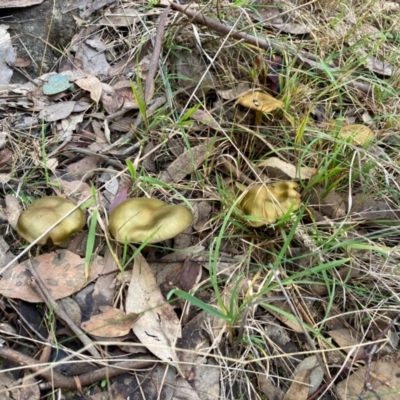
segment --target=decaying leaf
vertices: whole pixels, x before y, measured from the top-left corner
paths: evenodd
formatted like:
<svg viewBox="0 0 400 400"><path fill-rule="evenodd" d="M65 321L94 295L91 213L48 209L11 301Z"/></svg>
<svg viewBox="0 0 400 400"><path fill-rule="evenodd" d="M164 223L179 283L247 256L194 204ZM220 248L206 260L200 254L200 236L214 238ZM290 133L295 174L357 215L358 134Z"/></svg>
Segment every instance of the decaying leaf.
<svg viewBox="0 0 400 400"><path fill-rule="evenodd" d="M400 210L392 204L386 199L376 200L378 199L368 198L364 193L359 193L353 196L351 212L353 216L357 218L361 218L369 221L384 220L396 220L400 219Z"/></svg>
<svg viewBox="0 0 400 400"><path fill-rule="evenodd" d="M8 223L13 227L11 228L16 229L17 223L19 217L22 212L22 208L19 201L17 197L8 194L5 196L6 208L5 212L7 217Z"/></svg>
<svg viewBox="0 0 400 400"><path fill-rule="evenodd" d="M174 161L169 165L166 171L161 174L160 179L165 182L179 182L186 176L194 171L205 161L207 153L207 146L203 144L193 147L189 152L186 148L183 154L182 154Z"/></svg>
<svg viewBox="0 0 400 400"><path fill-rule="evenodd" d="M396 359L388 359L372 362L370 372L370 385L378 396L385 400L398 400L400 391L400 366ZM357 400L364 387L366 374L367 370L367 366L363 366L347 378L338 383L336 387L340 400ZM378 398L374 394L370 394L367 398Z"/></svg>
<svg viewBox="0 0 400 400"><path fill-rule="evenodd" d="M181 335L181 329L179 320L172 306L165 301L158 287L154 276L148 264L140 252L135 258L131 281L129 287L126 300L126 313L141 314L140 318L132 324L133 331L143 345L147 347L150 351L165 362L172 363L179 371L178 360L175 349L175 342Z"/></svg>
<svg viewBox="0 0 400 400"><path fill-rule="evenodd" d="M29 263L31 263L35 269L52 296L55 300L69 296L78 291L96 278L102 271L104 267L103 259L98 256L90 263L90 275L88 279L85 278L84 265L84 260L77 255L67 250L60 250L60 251L43 254L25 261L24 262L6 270L1 281L0 290L0 294L10 298L15 298L34 303L42 302L43 300L36 289L29 270Z"/></svg>
<svg viewBox="0 0 400 400"><path fill-rule="evenodd" d="M284 397L283 400L306 400L308 396L309 388L310 370L307 369L299 371L294 377L294 380L291 385Z"/></svg>
<svg viewBox="0 0 400 400"><path fill-rule="evenodd" d="M245 220L247 224L253 227L258 227L269 224L275 223L277 219L289 211L295 211L299 208L301 203L300 195L297 191L298 183L287 181L261 185L262 184L258 184L246 189L246 191L240 203L240 207L244 214L251 217ZM239 189L243 189L242 185L238 185Z"/></svg>
<svg viewBox="0 0 400 400"><path fill-rule="evenodd" d="M264 167L267 174L269 178L286 179L300 179L305 180L310 179L316 174L317 170L316 168L304 167L299 168L280 159L276 157L271 157L265 160L264 160L257 165L260 167Z"/></svg>
<svg viewBox="0 0 400 400"><path fill-rule="evenodd" d="M351 352L353 358L355 357L364 351L363 346L359 346L362 344L362 336L358 333L347 328L343 328L334 330L328 332L328 335L342 348L344 352L349 353Z"/></svg>
<svg viewBox="0 0 400 400"><path fill-rule="evenodd" d="M94 76L89 74L87 77L79 79L75 81L75 84L81 88L89 92L90 94L91 99L96 102L96 105L99 101L101 96L102 91L102 87L101 83L98 78Z"/></svg>
<svg viewBox="0 0 400 400"><path fill-rule="evenodd" d="M53 104L43 109L39 114L39 118L44 120L48 122L52 122L63 119L69 116L73 112L75 105L76 101L66 101L54 104Z"/></svg>
<svg viewBox="0 0 400 400"><path fill-rule="evenodd" d="M140 16L137 10L133 8L125 8L119 7L114 10L110 11L111 10L106 10L102 19L97 23L106 26L112 26L116 27L125 26L129 26L131 30L134 26L135 22L140 20Z"/></svg>
<svg viewBox="0 0 400 400"><path fill-rule="evenodd" d="M287 33L298 35L303 35L307 33L310 33L313 29L312 27L305 24L292 23L288 22L286 23L276 24L271 24L271 26L275 27L275 28Z"/></svg>
<svg viewBox="0 0 400 400"><path fill-rule="evenodd" d="M372 141L374 138L374 134L372 130L366 126L361 124L352 124L350 125L346 125L341 127L338 134L343 138L347 140L348 138L352 138L352 141L356 144L361 146Z"/></svg>
<svg viewBox="0 0 400 400"><path fill-rule="evenodd" d="M102 42L99 36L95 36L92 40L81 41L73 47L76 52L75 57L81 60L83 66L83 70L90 73L95 76L100 75L107 75L109 70L110 66L107 60L104 52L107 50L107 46Z"/></svg>
<svg viewBox="0 0 400 400"><path fill-rule="evenodd" d="M207 65L201 57L200 55L191 51L184 50L175 53L176 55L176 72L178 79L178 85L181 87L186 87L191 84L194 86L192 90L197 86L196 96L201 96L206 93L216 85L214 83L215 79L211 72L207 67Z"/></svg>
<svg viewBox="0 0 400 400"><path fill-rule="evenodd" d="M284 103L281 101L266 93L259 91L252 91L244 95L237 100L237 103L243 106L253 110L269 113L283 107Z"/></svg>
<svg viewBox="0 0 400 400"><path fill-rule="evenodd" d="M125 314L125 312L116 308L108 306L102 306L98 308L102 311L99 314L93 315L86 321L81 324L81 328L92 335L104 337L120 337L128 334L134 321L139 317L135 314Z"/></svg>
<svg viewBox="0 0 400 400"><path fill-rule="evenodd" d="M248 92L251 88L249 84L247 82L243 82L241 83L240 83L235 87L231 89L225 90L221 90L217 91L218 94L222 99L227 100L234 100Z"/></svg>
<svg viewBox="0 0 400 400"><path fill-rule="evenodd" d="M307 394L306 398L316 392L321 384L324 377L324 372L323 367L319 364L318 359L315 355L313 355L303 359L297 366L293 374L295 380L299 380L299 373L301 372L308 371L308 379L302 381L308 385L306 393ZM300 386L305 386L304 384Z"/></svg>
<svg viewBox="0 0 400 400"><path fill-rule="evenodd" d="M138 105L135 98L129 83L128 81L118 84L113 87L105 83L101 83L102 89L101 99L104 107L108 114L112 114L118 111L123 109L127 110L132 109L138 109Z"/></svg>

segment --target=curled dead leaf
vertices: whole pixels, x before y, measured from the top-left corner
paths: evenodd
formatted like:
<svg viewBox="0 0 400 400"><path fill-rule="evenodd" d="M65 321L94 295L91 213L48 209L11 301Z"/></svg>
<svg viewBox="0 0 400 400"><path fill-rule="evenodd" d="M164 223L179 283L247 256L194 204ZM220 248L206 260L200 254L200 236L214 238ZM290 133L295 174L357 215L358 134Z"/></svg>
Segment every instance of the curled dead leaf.
<svg viewBox="0 0 400 400"><path fill-rule="evenodd" d="M264 167L268 176L272 178L287 179L287 178L294 179L310 179L316 174L317 170L316 168L304 167L299 168L276 157L271 157L265 160L264 160L258 164L258 167Z"/></svg>

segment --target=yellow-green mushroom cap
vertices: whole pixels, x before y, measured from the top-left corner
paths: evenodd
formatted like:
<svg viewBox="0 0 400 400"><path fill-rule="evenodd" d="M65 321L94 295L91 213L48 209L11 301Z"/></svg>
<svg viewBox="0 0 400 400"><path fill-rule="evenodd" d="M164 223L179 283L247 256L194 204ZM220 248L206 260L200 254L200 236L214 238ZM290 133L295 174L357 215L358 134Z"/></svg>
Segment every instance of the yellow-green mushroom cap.
<svg viewBox="0 0 400 400"><path fill-rule="evenodd" d="M21 237L30 243L34 241L75 207L76 203L61 197L51 196L53 197L43 197L33 202L20 216L17 223L17 231ZM85 224L85 216L82 210L78 208L65 218L42 238L36 244L44 245L50 239L54 245L59 245L66 241L71 235L81 230Z"/></svg>
<svg viewBox="0 0 400 400"><path fill-rule="evenodd" d="M251 216L253 218L246 221L251 227L260 227L264 225L275 223L280 216L290 210L295 211L301 206L300 194L295 190L299 187L296 183L288 181L289 182L279 182L272 184L260 185L256 185L250 188L245 194L240 203L240 207L245 215Z"/></svg>
<svg viewBox="0 0 400 400"><path fill-rule="evenodd" d="M140 198L135 198L126 200L114 208L110 214L109 221L109 229L111 234L118 242L123 243L127 242L132 243L140 243L144 242L151 243L155 243L169 239L174 237L185 230L193 222L193 214L186 207L178 205L170 205L158 199Z"/></svg>

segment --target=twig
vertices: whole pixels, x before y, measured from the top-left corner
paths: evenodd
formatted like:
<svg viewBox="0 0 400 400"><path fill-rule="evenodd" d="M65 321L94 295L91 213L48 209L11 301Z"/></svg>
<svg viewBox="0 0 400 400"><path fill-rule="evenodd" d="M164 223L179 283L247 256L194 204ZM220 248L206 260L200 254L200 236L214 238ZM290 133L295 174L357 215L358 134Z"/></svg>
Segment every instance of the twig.
<svg viewBox="0 0 400 400"><path fill-rule="evenodd" d="M38 292L41 296L46 304L53 309L55 314L64 321L64 323L68 325L71 330L76 334L78 338L87 349L93 357L97 358L101 358L100 354L95 347L94 343L92 341L72 320L63 309L62 305L57 303L52 297L50 293L44 284L31 262L29 262L29 269L31 273L34 278L34 282L37 286Z"/></svg>
<svg viewBox="0 0 400 400"><path fill-rule="evenodd" d="M58 388L63 388L73 390L75 390L81 387L90 385L95 382L122 374L128 370L146 368L150 366L154 363L154 360L133 360L121 362L83 374L78 376L70 377L65 376L53 370L54 365L42 364L35 359L12 349L6 348L0 346L0 357L11 361L19 365L26 366L31 370L44 378L50 382L41 385L41 389Z"/></svg>
<svg viewBox="0 0 400 400"><path fill-rule="evenodd" d="M161 52L164 33L164 29L167 22L170 7L167 7L163 12L160 17L155 39L154 38L154 43L152 57L150 63L150 67L147 75L145 87L144 102L146 106L151 97L154 85L154 79L156 75L157 71L159 67L159 61ZM143 116L139 112L135 121L134 126L137 127L140 125Z"/></svg>
<svg viewBox="0 0 400 400"><path fill-rule="evenodd" d="M192 21L206 26L215 31L224 35L228 35L234 38L239 40L243 40L248 43L257 47L262 48L268 50L275 50L278 54L282 54L288 50L288 46L283 45L283 44L276 41L260 39L246 33L235 30L231 27L211 18L207 17L202 14L197 12L186 5L182 5L172 2L170 3L170 7L188 16Z"/></svg>
<svg viewBox="0 0 400 400"><path fill-rule="evenodd" d="M326 71L327 66L327 62L320 60L312 54L305 51L302 51L295 47L272 39L265 40L237 30L214 19L207 17L200 13L192 9L187 5L181 5L170 1L170 7L184 14L191 19L191 21L204 25L217 32L223 35L227 35L238 40L242 40L251 45L267 50L273 50L280 55L287 53L293 57L297 57L302 61L308 63L319 70ZM337 78L339 78L344 81L346 85L354 86L361 91L367 94L371 91L371 87L361 82L357 82L339 73L336 68L331 68L330 73Z"/></svg>
<svg viewBox="0 0 400 400"><path fill-rule="evenodd" d="M171 7L167 7L163 12L160 17L155 39L154 44L152 56L150 63L150 67L147 76L146 80L144 102L145 100L146 104L149 99L150 93L154 84L154 79L159 66L159 61L161 52L164 33L164 29L167 22L169 12Z"/></svg>

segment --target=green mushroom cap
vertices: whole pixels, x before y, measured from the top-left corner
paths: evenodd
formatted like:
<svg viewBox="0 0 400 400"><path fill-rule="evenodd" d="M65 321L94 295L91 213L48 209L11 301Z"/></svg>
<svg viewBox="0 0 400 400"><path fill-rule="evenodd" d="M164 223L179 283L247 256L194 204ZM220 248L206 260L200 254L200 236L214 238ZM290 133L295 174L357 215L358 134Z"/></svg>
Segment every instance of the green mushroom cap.
<svg viewBox="0 0 400 400"><path fill-rule="evenodd" d="M28 209L21 213L17 223L17 231L20 236L30 243L34 241L45 232L53 225L71 211L77 204L62 197L53 196L51 197L43 197L33 202ZM65 218L57 225L36 243L43 245L50 239L54 245L59 245L66 241L72 234L81 230L85 224L85 216L83 211L78 208Z"/></svg>
<svg viewBox="0 0 400 400"><path fill-rule="evenodd" d="M193 222L193 215L186 207L178 205L170 205L158 199L140 198L133 198L124 201L113 209L109 218L109 229L111 234L118 242L123 243L127 242L132 243L141 243L146 241L148 243L155 243L169 239L174 237L185 230Z"/></svg>

